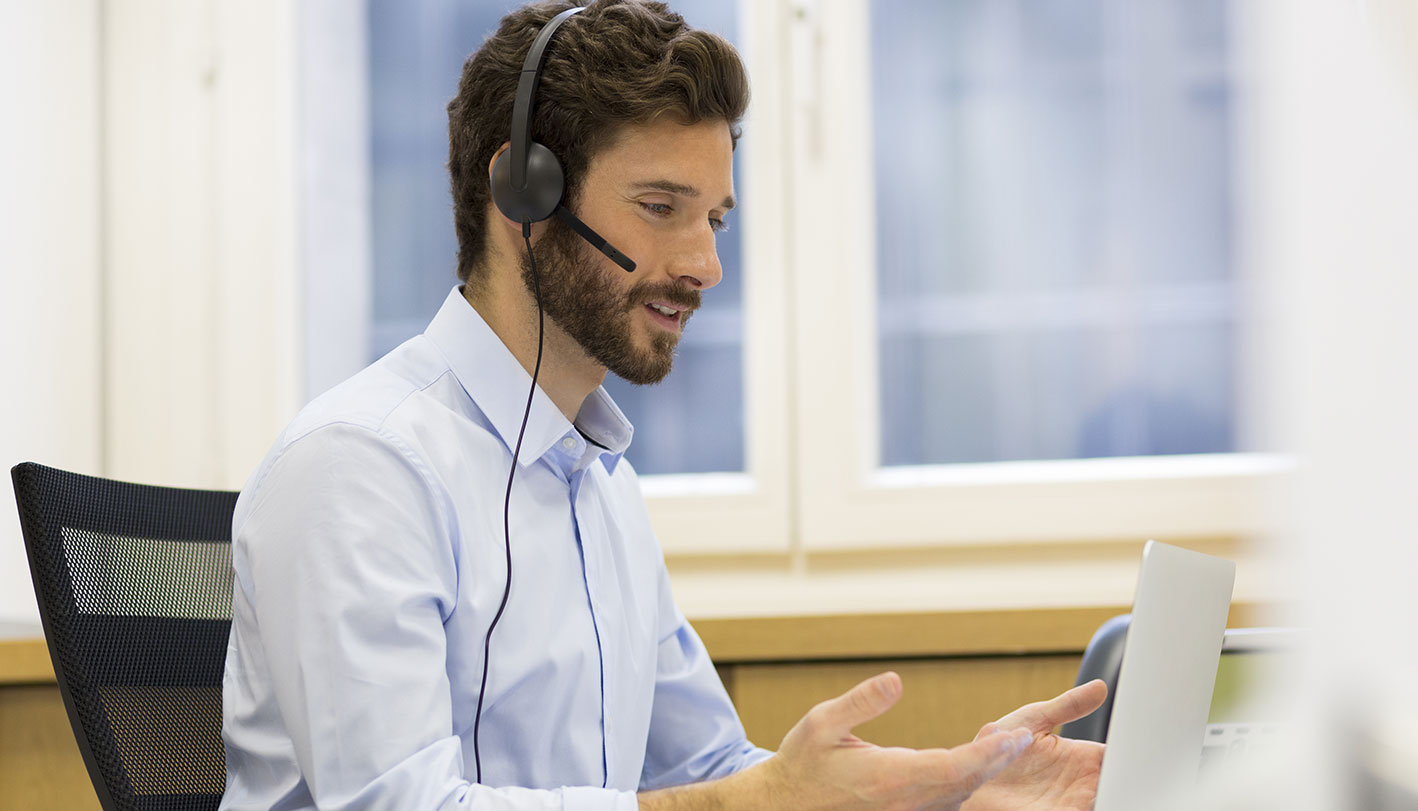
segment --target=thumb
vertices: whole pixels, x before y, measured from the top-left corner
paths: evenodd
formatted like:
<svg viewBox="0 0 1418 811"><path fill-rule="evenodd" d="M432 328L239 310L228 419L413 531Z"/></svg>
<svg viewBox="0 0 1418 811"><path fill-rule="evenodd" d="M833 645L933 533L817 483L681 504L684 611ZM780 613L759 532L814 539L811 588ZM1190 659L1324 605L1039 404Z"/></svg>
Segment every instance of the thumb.
<svg viewBox="0 0 1418 811"><path fill-rule="evenodd" d="M1026 728L1037 733L1047 732L1059 725L1084 717L1099 708L1107 697L1108 689L1102 680L1094 680L1083 685L1077 686L1050 700L1027 704L1000 719L993 725L1001 729Z"/></svg>
<svg viewBox="0 0 1418 811"><path fill-rule="evenodd" d="M819 715L818 721L821 729L835 737L846 736L854 727L880 716L897 703L903 692L900 676L893 672L886 672L861 682L840 696L826 701L814 708L813 713Z"/></svg>

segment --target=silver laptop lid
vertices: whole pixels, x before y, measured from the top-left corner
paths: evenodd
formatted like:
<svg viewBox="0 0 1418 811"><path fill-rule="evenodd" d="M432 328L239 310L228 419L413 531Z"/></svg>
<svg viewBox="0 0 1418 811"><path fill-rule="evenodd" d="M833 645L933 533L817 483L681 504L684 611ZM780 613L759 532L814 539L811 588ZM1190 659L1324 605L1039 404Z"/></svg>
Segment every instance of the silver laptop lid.
<svg viewBox="0 0 1418 811"><path fill-rule="evenodd" d="M1159 800L1191 789L1195 784L1234 582L1234 562L1149 540L1145 547L1110 722L1094 811L1136 811L1158 805Z"/></svg>

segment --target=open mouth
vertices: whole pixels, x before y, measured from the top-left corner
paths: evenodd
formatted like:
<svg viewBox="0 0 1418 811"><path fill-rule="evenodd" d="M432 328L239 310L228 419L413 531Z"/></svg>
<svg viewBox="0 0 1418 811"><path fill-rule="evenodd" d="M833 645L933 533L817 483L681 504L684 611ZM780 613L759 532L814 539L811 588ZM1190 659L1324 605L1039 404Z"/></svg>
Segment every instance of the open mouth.
<svg viewBox="0 0 1418 811"><path fill-rule="evenodd" d="M664 328L678 332L682 325L682 316L684 311L673 306L657 302L646 303L644 308L649 314L652 320Z"/></svg>

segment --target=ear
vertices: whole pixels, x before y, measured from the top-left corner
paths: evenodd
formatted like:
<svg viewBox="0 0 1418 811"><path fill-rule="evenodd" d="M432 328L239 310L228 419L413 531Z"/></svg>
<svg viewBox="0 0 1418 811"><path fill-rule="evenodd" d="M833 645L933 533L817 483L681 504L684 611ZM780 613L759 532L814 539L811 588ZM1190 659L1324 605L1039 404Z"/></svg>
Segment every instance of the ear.
<svg viewBox="0 0 1418 811"><path fill-rule="evenodd" d="M502 144L493 154L490 159L487 168L487 172L490 184L493 174L493 168L500 157L510 149L510 141Z"/></svg>
<svg viewBox="0 0 1418 811"><path fill-rule="evenodd" d="M491 218L495 216L496 220L489 219L490 223L499 220L505 228L515 232L520 240L521 226L519 222L505 216L490 198L488 208ZM495 152L490 159L487 168L489 187L491 187L494 166L499 158L510 150L510 141L502 144Z"/></svg>

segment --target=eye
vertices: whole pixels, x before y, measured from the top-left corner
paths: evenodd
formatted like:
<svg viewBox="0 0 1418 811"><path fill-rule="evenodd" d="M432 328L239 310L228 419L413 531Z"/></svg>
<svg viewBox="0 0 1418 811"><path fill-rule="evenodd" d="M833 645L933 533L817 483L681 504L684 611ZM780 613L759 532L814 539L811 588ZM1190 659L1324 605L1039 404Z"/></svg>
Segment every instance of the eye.
<svg viewBox="0 0 1418 811"><path fill-rule="evenodd" d="M722 219L710 217L709 221L712 229L715 233L722 233L729 230L729 225Z"/></svg>
<svg viewBox="0 0 1418 811"><path fill-rule="evenodd" d="M654 216L662 218L670 216L674 211L673 207L668 204L649 202L640 202L642 208Z"/></svg>

